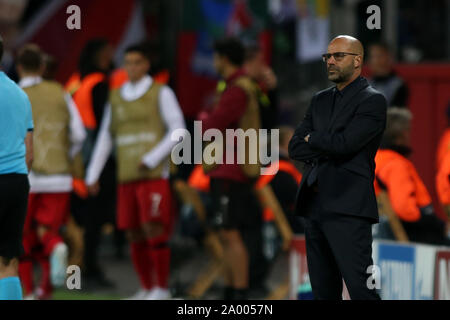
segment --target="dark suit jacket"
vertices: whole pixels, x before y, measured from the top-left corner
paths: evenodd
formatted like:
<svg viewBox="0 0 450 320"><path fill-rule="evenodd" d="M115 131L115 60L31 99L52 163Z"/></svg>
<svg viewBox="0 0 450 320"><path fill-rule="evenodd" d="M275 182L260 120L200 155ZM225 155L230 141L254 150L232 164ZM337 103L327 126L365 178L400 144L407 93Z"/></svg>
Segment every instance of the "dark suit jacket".
<svg viewBox="0 0 450 320"><path fill-rule="evenodd" d="M380 143L386 124L386 117L387 103L385 97L369 85L366 79L359 77L340 101L334 108L334 113L331 115L335 87L329 88L315 94L307 111L303 121L296 129L294 135L289 144L289 155L292 159L305 162L305 171L297 193L296 214L305 215L305 204L308 199L306 181L313 166L317 166L317 179L320 203L325 210L342 214L355 215L369 218L374 222L378 222L378 212L373 183L375 167L374 158ZM311 135L308 143L303 140L307 134Z"/></svg>

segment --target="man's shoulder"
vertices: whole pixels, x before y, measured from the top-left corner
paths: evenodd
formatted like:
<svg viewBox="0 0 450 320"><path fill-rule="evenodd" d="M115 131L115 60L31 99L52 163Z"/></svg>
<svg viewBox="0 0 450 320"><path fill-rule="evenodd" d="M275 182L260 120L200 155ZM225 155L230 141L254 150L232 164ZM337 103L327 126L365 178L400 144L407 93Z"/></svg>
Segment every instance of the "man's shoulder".
<svg viewBox="0 0 450 320"><path fill-rule="evenodd" d="M380 91L376 90L373 86L369 84L368 86L363 89L363 91L367 92L369 96L381 96L385 97L384 96Z"/></svg>
<svg viewBox="0 0 450 320"><path fill-rule="evenodd" d="M314 98L319 98L323 97L328 96L334 92L335 86L331 86L318 92L314 95Z"/></svg>
<svg viewBox="0 0 450 320"><path fill-rule="evenodd" d="M9 101L21 102L26 104L30 104L28 96L24 89L23 89L13 81L9 79L9 81L8 85L9 89L8 91L9 95L8 99L14 99L16 100L11 100Z"/></svg>
<svg viewBox="0 0 450 320"><path fill-rule="evenodd" d="M364 93L365 97L362 101L369 101L374 102L387 108L387 100L385 96L379 91L374 88L370 85L365 88L361 91Z"/></svg>

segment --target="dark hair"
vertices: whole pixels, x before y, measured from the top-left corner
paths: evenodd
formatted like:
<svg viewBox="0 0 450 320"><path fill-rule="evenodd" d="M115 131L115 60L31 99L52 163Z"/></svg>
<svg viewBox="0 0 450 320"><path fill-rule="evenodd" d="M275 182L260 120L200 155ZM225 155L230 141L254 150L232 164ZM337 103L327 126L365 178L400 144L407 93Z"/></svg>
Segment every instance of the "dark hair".
<svg viewBox="0 0 450 320"><path fill-rule="evenodd" d="M42 77L47 80L53 80L57 71L58 67L58 63L54 56L49 55L44 53L43 58L43 59L45 67L44 73L43 73Z"/></svg>
<svg viewBox="0 0 450 320"><path fill-rule="evenodd" d="M145 44L147 43L139 43L130 46L126 48L125 53L125 54L132 53L137 53L141 54L144 58L150 62L151 61L150 54L150 49L148 45Z"/></svg>
<svg viewBox="0 0 450 320"><path fill-rule="evenodd" d="M247 61L251 60L257 56L257 54L261 52L262 51L260 46L257 44L250 44L252 45L248 45L245 49L245 61Z"/></svg>
<svg viewBox="0 0 450 320"><path fill-rule="evenodd" d="M1 62L3 55L3 40L1 36L0 37L0 62Z"/></svg>
<svg viewBox="0 0 450 320"><path fill-rule="evenodd" d="M98 53L108 45L108 41L104 38L97 38L91 40L86 44L81 53L79 60L78 66L81 78L83 78L87 75L91 73L99 71L102 72L105 70L100 70L97 64L97 57Z"/></svg>
<svg viewBox="0 0 450 320"><path fill-rule="evenodd" d="M21 49L19 51L17 59L17 64L22 67L25 71L32 72L39 72L43 65L43 54L41 50L38 45L32 44L27 44Z"/></svg>
<svg viewBox="0 0 450 320"><path fill-rule="evenodd" d="M213 47L215 52L221 56L225 57L234 65L239 67L243 64L245 55L245 50L243 45L238 39L234 38L225 38L216 41Z"/></svg>

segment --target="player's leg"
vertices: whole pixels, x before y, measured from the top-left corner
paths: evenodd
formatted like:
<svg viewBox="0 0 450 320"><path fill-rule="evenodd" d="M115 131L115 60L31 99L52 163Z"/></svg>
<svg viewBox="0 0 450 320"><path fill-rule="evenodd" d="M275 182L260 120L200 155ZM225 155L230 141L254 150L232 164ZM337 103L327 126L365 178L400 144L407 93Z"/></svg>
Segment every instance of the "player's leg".
<svg viewBox="0 0 450 320"><path fill-rule="evenodd" d="M171 203L172 199L169 181L165 179L157 179L139 182L138 193L138 198L141 227L146 237L148 246L147 252L152 265L151 276L154 281L154 287L149 295L146 299L155 300L167 299L170 297L169 286L170 256L170 248L168 244L171 232L171 225L172 221L171 214Z"/></svg>
<svg viewBox="0 0 450 320"><path fill-rule="evenodd" d="M243 241L239 230L235 229L224 229L220 231L221 238L224 245L224 256L228 269L228 271L231 276L231 286L233 289L232 299L246 299L248 284L248 254L247 249Z"/></svg>
<svg viewBox="0 0 450 320"><path fill-rule="evenodd" d="M170 248L168 243L170 232L164 224L156 222L147 222L142 227L146 237L148 248L148 255L152 264L151 276L154 280L154 286L151 293L147 298L151 300L158 300L170 298L169 285L170 259Z"/></svg>
<svg viewBox="0 0 450 320"><path fill-rule="evenodd" d="M18 258L23 254L23 246L22 242L24 225L26 216L29 187L28 179L26 175L18 174L12 175L4 175L0 176L0 300L22 300L22 289L19 277L19 262Z"/></svg>
<svg viewBox="0 0 450 320"><path fill-rule="evenodd" d="M220 234L220 231L223 229L225 221L229 221L228 217L230 199L229 194L229 185L221 179L216 179L212 178L210 182L211 190L211 199L212 207L210 220L214 228L219 231L220 240L224 248L224 253L226 256L230 254L229 246L226 240L226 234ZM225 285L223 298L226 300L232 300L234 295L234 283L232 267L231 266L233 262L226 258L224 260L224 279Z"/></svg>
<svg viewBox="0 0 450 320"><path fill-rule="evenodd" d="M22 290L20 280L18 274L18 268L19 262L17 258L0 257L0 300L22 300Z"/></svg>
<svg viewBox="0 0 450 320"><path fill-rule="evenodd" d="M152 272L153 266L151 260L148 255L148 245L146 237L142 230L140 228L136 229L132 229L126 230L126 235L130 245L131 258L136 272L140 281L140 285L141 287L136 294L128 299L135 300L145 300L150 293L154 286L154 282L152 278Z"/></svg>
<svg viewBox="0 0 450 320"><path fill-rule="evenodd" d="M38 246L39 242L35 226L33 222L39 198L39 194L30 193L28 199L28 205L25 223L23 233L23 243L24 253L19 260L19 275L23 289L24 300L35 300L33 273L33 265L34 261L33 250Z"/></svg>
<svg viewBox="0 0 450 320"><path fill-rule="evenodd" d="M53 287L51 279L51 268L49 259L45 256L41 256L37 259L40 266L41 272L41 277L39 287L37 288L36 295L39 300L47 300L52 298L53 291Z"/></svg>
<svg viewBox="0 0 450 320"><path fill-rule="evenodd" d="M43 249L42 254L43 257L48 257L50 265L50 275L51 283L55 286L60 286L64 285L66 277L66 272L68 261L68 248L60 234L60 230L66 221L69 213L70 203L70 193L47 193L41 195L40 205L36 213L35 218L38 225L37 230L38 237ZM43 287L52 287L48 284ZM46 295L50 294L48 291Z"/></svg>
<svg viewBox="0 0 450 320"><path fill-rule="evenodd" d="M147 252L148 245L145 237L140 227L136 197L136 182L119 184L117 188L117 227L121 230L125 230L126 235L128 242L129 240L132 263L140 281L140 287L138 291L127 299L134 300L144 300L150 292L153 287L153 282L151 278L151 272L152 266Z"/></svg>

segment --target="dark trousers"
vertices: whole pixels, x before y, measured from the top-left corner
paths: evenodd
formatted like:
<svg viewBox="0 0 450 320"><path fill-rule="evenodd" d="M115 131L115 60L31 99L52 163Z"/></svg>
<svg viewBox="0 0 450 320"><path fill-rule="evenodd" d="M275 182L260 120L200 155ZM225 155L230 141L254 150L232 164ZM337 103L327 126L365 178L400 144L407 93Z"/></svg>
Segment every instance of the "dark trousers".
<svg viewBox="0 0 450 320"><path fill-rule="evenodd" d="M308 267L311 284L314 298L322 300L342 300L343 278L352 300L376 300L380 299L375 289L369 289L367 283L371 274L367 272L368 267L373 265L372 256L372 223L365 218L324 211L321 206L317 192L311 192L307 213L304 221Z"/></svg>
<svg viewBox="0 0 450 320"><path fill-rule="evenodd" d="M82 199L73 193L71 200L71 210L77 223L84 228L84 244L83 271L84 275L90 275L95 276L102 271L98 261L99 260L98 253L102 237L102 228L105 223L115 223L116 190L115 175L115 162L110 158L107 162L99 180L100 186L100 190L98 196L91 196L86 199ZM119 244L121 233L114 233L115 245Z"/></svg>

